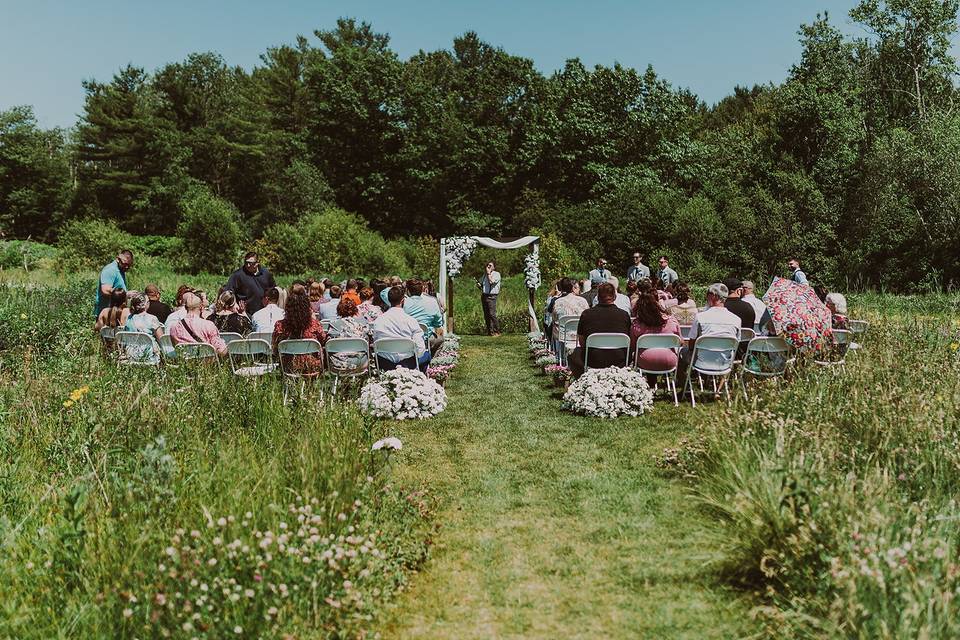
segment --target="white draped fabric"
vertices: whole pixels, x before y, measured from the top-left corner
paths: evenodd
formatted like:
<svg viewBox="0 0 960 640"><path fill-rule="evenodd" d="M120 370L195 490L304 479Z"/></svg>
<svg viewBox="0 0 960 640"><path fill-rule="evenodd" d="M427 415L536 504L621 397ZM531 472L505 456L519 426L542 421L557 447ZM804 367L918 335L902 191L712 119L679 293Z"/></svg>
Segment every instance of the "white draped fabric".
<svg viewBox="0 0 960 640"><path fill-rule="evenodd" d="M539 236L527 236L506 242L502 242L488 237L472 236L479 246L497 249L508 250L521 248L539 242ZM441 300L447 302L448 276L445 244L447 239L443 238L440 245L440 266L439 289L438 293ZM532 303L528 301L528 312L533 323L538 326L536 313ZM449 309L444 314L444 322L445 326Z"/></svg>

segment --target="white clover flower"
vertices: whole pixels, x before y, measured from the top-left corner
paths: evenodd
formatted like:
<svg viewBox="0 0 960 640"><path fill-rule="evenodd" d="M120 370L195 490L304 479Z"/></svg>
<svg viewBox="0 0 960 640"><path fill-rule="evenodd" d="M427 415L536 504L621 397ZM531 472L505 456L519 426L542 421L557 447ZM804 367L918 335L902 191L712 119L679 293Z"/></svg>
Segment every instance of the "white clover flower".
<svg viewBox="0 0 960 640"><path fill-rule="evenodd" d="M375 451L382 449L389 449L398 450L402 449L402 442L399 438L393 437L388 437L379 440L372 445L372 450Z"/></svg>

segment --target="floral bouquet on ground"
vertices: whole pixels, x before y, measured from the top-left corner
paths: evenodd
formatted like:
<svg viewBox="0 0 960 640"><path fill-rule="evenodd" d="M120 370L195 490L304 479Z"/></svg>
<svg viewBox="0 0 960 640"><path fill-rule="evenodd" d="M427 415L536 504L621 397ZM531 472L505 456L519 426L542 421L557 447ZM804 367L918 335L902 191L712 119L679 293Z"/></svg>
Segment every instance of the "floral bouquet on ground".
<svg viewBox="0 0 960 640"><path fill-rule="evenodd" d="M544 372L553 378L554 383L558 386L565 386L570 381L572 374L569 368L565 366L554 363L544 367Z"/></svg>
<svg viewBox="0 0 960 640"><path fill-rule="evenodd" d="M544 354L537 357L535 362L537 367L544 368L544 369L548 366L556 364L556 356L548 352Z"/></svg>
<svg viewBox="0 0 960 640"><path fill-rule="evenodd" d="M542 358L547 356L554 357L554 354L548 349L544 347L531 352L531 356L534 360L538 360Z"/></svg>
<svg viewBox="0 0 960 640"><path fill-rule="evenodd" d="M428 418L438 414L445 409L447 402L446 394L439 384L419 371L399 367L367 382L361 390L358 402L362 414L380 418L401 420Z"/></svg>
<svg viewBox="0 0 960 640"><path fill-rule="evenodd" d="M541 334L537 333L538 334L531 334L528 338L528 349L530 352L534 352L540 349L546 349L548 345L547 339Z"/></svg>
<svg viewBox="0 0 960 640"><path fill-rule="evenodd" d="M427 368L427 376L442 386L445 384L455 366L454 364L444 365L432 365Z"/></svg>
<svg viewBox="0 0 960 640"><path fill-rule="evenodd" d="M604 418L614 418L621 415L638 416L651 409L653 402L653 394L642 374L630 368L611 367L600 369L590 369L574 382L570 386L564 395L563 408L578 414Z"/></svg>

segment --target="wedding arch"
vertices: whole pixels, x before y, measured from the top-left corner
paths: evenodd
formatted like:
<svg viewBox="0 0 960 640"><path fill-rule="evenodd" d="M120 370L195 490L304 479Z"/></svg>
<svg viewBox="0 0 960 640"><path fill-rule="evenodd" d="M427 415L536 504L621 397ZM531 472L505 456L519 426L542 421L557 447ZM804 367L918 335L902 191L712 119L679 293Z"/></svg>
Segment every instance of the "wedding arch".
<svg viewBox="0 0 960 640"><path fill-rule="evenodd" d="M538 331L538 322L535 309L535 290L542 284L539 266L539 236L527 236L519 238L507 238L496 240L488 237L474 236L457 236L440 239L440 259L439 290L440 299L446 301L446 310L444 316L446 330L454 333L454 278L459 275L464 264L478 246L508 250L531 246L531 250L524 259L524 269L525 281L528 291L528 309L530 325L530 331Z"/></svg>

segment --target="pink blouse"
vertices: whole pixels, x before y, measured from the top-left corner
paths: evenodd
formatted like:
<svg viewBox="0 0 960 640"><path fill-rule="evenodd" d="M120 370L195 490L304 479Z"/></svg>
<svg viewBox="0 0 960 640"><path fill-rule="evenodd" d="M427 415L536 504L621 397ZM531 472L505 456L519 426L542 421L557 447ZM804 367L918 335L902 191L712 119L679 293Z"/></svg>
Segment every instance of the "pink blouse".
<svg viewBox="0 0 960 640"><path fill-rule="evenodd" d="M212 345L218 354L225 355L227 351L226 345L213 322L198 317L188 316L171 327L169 334L174 344L204 342ZM189 323L189 328L200 340L196 340L185 327L185 323Z"/></svg>

